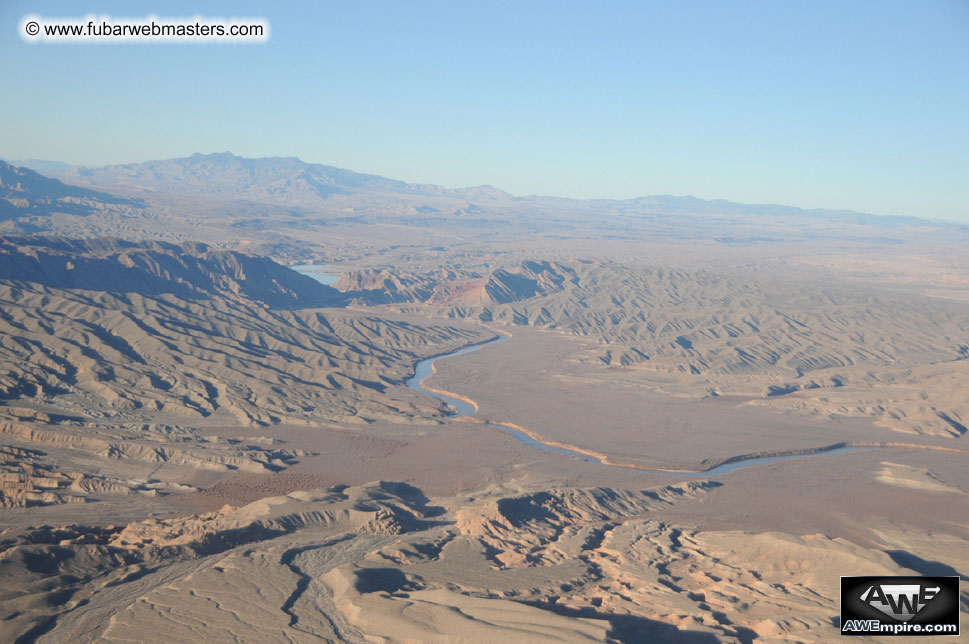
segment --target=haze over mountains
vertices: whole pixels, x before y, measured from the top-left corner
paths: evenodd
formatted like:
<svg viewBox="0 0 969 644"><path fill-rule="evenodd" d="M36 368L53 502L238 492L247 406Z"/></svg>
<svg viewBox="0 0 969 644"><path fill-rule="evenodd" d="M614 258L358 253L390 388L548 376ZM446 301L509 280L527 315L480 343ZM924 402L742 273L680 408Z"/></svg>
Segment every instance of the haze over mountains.
<svg viewBox="0 0 969 644"><path fill-rule="evenodd" d="M196 153L190 157L88 168L59 165L55 162L33 162L38 168L42 168L67 183L80 185L105 186L196 196L208 196L292 205L317 205L332 195L356 192L375 192L437 196L441 195L477 198L512 198L508 194L489 186L451 190L428 184L412 184L326 165L307 163L293 157L244 158L226 152L209 154Z"/></svg>
<svg viewBox="0 0 969 644"><path fill-rule="evenodd" d="M224 152L164 160L96 167L77 167L46 161L26 162L69 184L126 190L157 192L188 196L226 198L293 206L319 206L335 195L377 193L458 198L491 202L506 202L566 203L583 201L550 196L514 196L490 186L449 189L429 184L414 184L325 165L305 162L293 157L243 158ZM769 215L781 217L815 217L858 223L899 224L925 224L916 217L881 216L842 210L806 209L772 204L741 204L720 199L706 200L690 196L655 195L622 200L606 199L585 200L589 205L634 209L652 213L676 214ZM432 206L424 206L425 214L433 213Z"/></svg>
<svg viewBox="0 0 969 644"><path fill-rule="evenodd" d="M522 259L520 249L535 249L539 256L566 259L574 255L639 262L645 259L633 245L650 244L650 255L666 264L693 267L723 260L723 267L747 263L773 261L782 246L785 257L800 264L782 270L801 270L805 261L818 268L818 243L827 245L823 255L839 255L822 263L838 274L872 274L868 256L874 244L895 246L901 252L935 261L954 255L947 248L969 241L969 227L912 218L885 217L840 211L813 211L783 206L738 204L685 197L658 196L627 200L578 200L549 197L516 197L489 186L452 190L424 184L411 184L287 158L245 159L226 153L99 168L72 168L55 173L66 185L29 183L9 165L0 165L0 178L7 187L0 204L9 214L0 224L0 232L211 243L220 247L269 256L285 264L363 260L367 269L386 262L403 269L431 253L461 253L464 268L513 267ZM70 184L94 191L76 199L61 196Z"/></svg>

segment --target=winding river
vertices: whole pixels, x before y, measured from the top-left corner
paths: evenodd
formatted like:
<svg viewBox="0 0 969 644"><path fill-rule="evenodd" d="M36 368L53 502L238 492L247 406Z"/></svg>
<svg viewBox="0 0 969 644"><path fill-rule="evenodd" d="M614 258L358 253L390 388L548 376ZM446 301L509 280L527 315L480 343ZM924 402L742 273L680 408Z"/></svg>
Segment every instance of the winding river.
<svg viewBox="0 0 969 644"><path fill-rule="evenodd" d="M633 469L647 473L691 477L706 477L724 474L743 468L774 462L827 454L834 454L856 451L861 447L834 446L801 452L763 457L754 457L742 456L732 458L717 466L703 471L691 471L652 469L628 464L619 464L610 462L604 457L587 453L576 448L548 444L512 426L500 423L486 423L485 426L503 431L525 444L543 451L573 456L587 462L606 466ZM434 373L434 363L439 360L468 354L478 350L485 346L506 340L507 336L502 335L498 338L481 344L467 346L453 352L428 358L417 363L414 375L406 381L406 385L416 391L433 397L446 403L456 410L448 415L452 417L474 415L477 411L474 405L465 400L451 396L445 393L425 388L422 383Z"/></svg>

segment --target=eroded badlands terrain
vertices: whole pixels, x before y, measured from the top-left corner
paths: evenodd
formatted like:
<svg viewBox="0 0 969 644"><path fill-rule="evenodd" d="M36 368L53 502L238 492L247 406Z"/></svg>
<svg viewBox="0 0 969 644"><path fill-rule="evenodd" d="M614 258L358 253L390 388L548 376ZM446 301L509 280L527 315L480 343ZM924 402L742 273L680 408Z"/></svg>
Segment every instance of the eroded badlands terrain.
<svg viewBox="0 0 969 644"><path fill-rule="evenodd" d="M969 575L969 397L969 269L964 228L919 220L663 197L611 202L512 196L489 187L454 190L399 182L288 159L245 160L231 155L197 155L184 159L63 172L63 182L0 164L0 472L0 636L4 641L421 642L837 642L840 575ZM471 354L440 359L423 386L470 405L470 414L406 386L418 361L499 338ZM286 267L314 263L330 285Z"/></svg>

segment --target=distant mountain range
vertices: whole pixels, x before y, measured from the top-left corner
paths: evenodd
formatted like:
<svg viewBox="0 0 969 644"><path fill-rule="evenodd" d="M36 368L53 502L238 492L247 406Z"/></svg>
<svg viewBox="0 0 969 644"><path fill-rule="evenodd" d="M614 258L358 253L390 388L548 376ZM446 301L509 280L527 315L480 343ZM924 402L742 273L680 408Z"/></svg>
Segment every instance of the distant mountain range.
<svg viewBox="0 0 969 644"><path fill-rule="evenodd" d="M285 205L311 206L334 195L360 193L382 193L473 198L510 199L511 195L488 186L451 190L432 185L413 184L325 165L307 163L293 157L244 158L226 152L210 154L196 154L182 158L89 168L72 166L45 161L30 161L31 165L41 168L67 183L92 187L123 188L182 195L244 200Z"/></svg>
<svg viewBox="0 0 969 644"><path fill-rule="evenodd" d="M771 204L744 204L721 200L706 200L690 196L656 195L624 200L582 200L537 196L517 197L491 186L449 189L429 184L414 184L320 164L306 163L295 157L244 158L226 152L211 154L196 154L182 158L89 168L72 166L58 162L31 160L22 163L29 167L44 171L68 184L98 189L131 192L160 193L186 196L238 200L286 206L314 207L324 205L334 196L389 195L406 196L410 202L416 197L463 199L472 202L470 210L458 214L476 214L482 205L508 204L549 206L569 204L572 208L582 205L596 209L632 209L643 213L704 215L709 214L823 218L862 224L917 224L926 222L916 217L883 216L844 210L810 209ZM428 214L438 211L433 205L417 207L420 214Z"/></svg>

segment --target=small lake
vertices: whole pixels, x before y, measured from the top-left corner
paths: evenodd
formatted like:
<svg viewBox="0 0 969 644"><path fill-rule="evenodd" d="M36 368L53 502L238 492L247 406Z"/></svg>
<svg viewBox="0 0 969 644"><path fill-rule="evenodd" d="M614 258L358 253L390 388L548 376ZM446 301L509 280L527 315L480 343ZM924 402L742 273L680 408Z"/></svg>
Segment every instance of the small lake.
<svg viewBox="0 0 969 644"><path fill-rule="evenodd" d="M329 265L325 265L304 264L289 267L293 270L310 277L325 285L332 285L342 276L339 268Z"/></svg>

